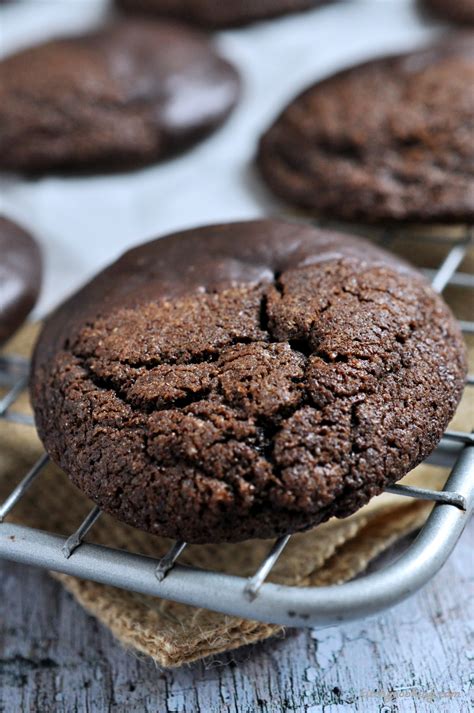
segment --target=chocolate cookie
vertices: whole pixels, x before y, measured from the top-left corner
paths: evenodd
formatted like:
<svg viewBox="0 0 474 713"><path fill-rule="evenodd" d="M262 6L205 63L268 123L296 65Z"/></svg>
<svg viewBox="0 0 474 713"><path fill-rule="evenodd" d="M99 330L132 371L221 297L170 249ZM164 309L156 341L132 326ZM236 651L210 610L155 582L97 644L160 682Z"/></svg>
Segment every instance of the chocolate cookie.
<svg viewBox="0 0 474 713"><path fill-rule="evenodd" d="M392 221L421 222L472 222L474 218L474 143L473 139L474 95L474 35L462 34L434 47L404 55L374 60L339 73L314 85L292 101L261 139L257 163L266 182L276 194L289 203L328 218L369 222Z"/></svg>
<svg viewBox="0 0 474 713"><path fill-rule="evenodd" d="M246 0L195 0L116 0L116 4L122 9L132 12L138 12L162 16L169 16L181 19L187 22L213 28L235 26L288 13L302 11L330 1L331 0L255 0L251 3Z"/></svg>
<svg viewBox="0 0 474 713"><path fill-rule="evenodd" d="M39 293L41 282L41 255L37 244L29 234L12 221L0 216L0 344L7 340L23 322L31 310L35 303Z"/></svg>
<svg viewBox="0 0 474 713"><path fill-rule="evenodd" d="M63 305L47 322L35 351L32 379L32 396L38 430L48 452L79 488L109 513L140 529L192 542L236 541L253 537L269 537L308 528L334 515L346 517L411 469L432 451L456 408L463 387L466 365L462 338L448 308L418 273L365 241L295 223L268 220L200 228L154 241L128 252Z"/></svg>
<svg viewBox="0 0 474 713"><path fill-rule="evenodd" d="M421 5L431 11L448 20L458 23L463 23L474 24L474 0L455 0L454 2L451 0L421 0Z"/></svg>
<svg viewBox="0 0 474 713"><path fill-rule="evenodd" d="M75 168L97 169L121 168L151 162L184 148L205 136L225 119L237 101L240 82L235 69L216 54L203 36L171 22L123 21L88 35L55 40L18 53L0 62L0 167L17 170L38 171Z"/></svg>

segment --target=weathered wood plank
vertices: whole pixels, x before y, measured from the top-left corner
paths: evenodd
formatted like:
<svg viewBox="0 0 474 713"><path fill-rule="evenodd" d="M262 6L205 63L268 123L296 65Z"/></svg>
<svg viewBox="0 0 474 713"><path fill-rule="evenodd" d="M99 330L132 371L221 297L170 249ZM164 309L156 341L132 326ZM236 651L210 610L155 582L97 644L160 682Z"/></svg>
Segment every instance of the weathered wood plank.
<svg viewBox="0 0 474 713"><path fill-rule="evenodd" d="M80 712L215 713L223 711L243 713L284 711L338 713L345 710L367 713L424 713L456 711L468 713L474 705L474 521L441 574L416 597L377 618L321 631L301 631L198 664L173 672L160 671L153 663L123 650L105 629L88 616L46 573L12 564L0 563L0 712L36 711L62 713Z"/></svg>

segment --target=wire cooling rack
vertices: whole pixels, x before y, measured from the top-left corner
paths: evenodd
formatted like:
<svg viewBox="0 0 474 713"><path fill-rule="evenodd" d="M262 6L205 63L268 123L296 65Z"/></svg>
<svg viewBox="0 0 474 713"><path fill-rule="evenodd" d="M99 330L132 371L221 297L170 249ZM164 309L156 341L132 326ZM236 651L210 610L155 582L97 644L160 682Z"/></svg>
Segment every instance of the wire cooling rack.
<svg viewBox="0 0 474 713"><path fill-rule="evenodd" d="M177 560L186 546L186 542L175 542L165 556L158 559L84 542L85 537L102 513L98 507L93 508L75 532L65 537L11 523L4 520L35 480L39 478L48 461L48 454L43 454L0 506L0 557L149 595L269 623L293 626L329 625L373 614L406 598L430 580L443 565L459 538L474 507L474 433L447 430L436 450L428 460L441 465L449 465L451 469L443 490L439 492L398 484L386 488L386 492L401 496L434 501L435 506L417 538L397 560L383 569L344 584L325 587L301 587L273 584L265 581L291 536L278 538L253 576L247 578L180 565ZM455 239L431 236L416 238L429 243L448 243L447 253L437 269L425 269L435 290L441 294L448 286L466 288L472 305L474 275L458 271L472 241L472 230ZM0 402L0 418L33 426L33 418L10 409L27 386L29 365L22 357L0 357L0 386L10 388ZM474 334L474 321L460 321L463 333ZM379 239L388 245L394 238L394 233L385 233ZM474 376L469 376L466 388L474 388Z"/></svg>

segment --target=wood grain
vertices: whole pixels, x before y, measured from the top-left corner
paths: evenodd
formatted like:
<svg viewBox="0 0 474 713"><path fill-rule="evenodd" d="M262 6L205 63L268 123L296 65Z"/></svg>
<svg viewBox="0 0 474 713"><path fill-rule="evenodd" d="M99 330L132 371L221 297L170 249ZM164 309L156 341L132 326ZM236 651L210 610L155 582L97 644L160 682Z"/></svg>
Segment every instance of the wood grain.
<svg viewBox="0 0 474 713"><path fill-rule="evenodd" d="M474 707L474 520L443 570L423 591L405 603L373 619L318 631L289 631L286 636L172 672L158 670L155 665L122 649L112 638L109 632L81 610L68 594L44 572L14 564L0 562L0 712L4 713L37 712L46 713L98 712L157 713L240 713L292 711L309 713L351 711L367 713L469 713Z"/></svg>

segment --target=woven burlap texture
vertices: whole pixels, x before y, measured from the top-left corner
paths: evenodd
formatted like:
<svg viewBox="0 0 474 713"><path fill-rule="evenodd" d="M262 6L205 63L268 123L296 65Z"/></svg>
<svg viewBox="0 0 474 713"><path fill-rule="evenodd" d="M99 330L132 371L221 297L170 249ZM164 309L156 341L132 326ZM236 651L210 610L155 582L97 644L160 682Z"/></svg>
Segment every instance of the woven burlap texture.
<svg viewBox="0 0 474 713"><path fill-rule="evenodd" d="M84 608L108 627L123 645L152 657L162 667L174 667L267 638L282 631L281 627L241 619L129 592L60 574L53 574ZM341 583L365 569L369 561L399 538L419 528L429 512L430 504L383 495L353 516L341 521L332 520L310 532L294 536L271 574L272 581L301 586ZM9 517L12 521L66 535L75 530L91 507L91 503L73 487L59 469L50 464ZM41 454L42 448L33 428L3 421L0 425L0 499L6 495ZM180 558L181 563L243 575L252 574L271 544L262 540L229 545L189 546ZM170 543L164 539L144 534L103 514L94 527L90 537L94 542L158 557L165 553ZM429 487L441 487L447 474L437 468L422 466L408 476L408 480ZM28 356L38 328L30 326L21 331L5 351ZM29 412L28 398L24 394L14 409Z"/></svg>

